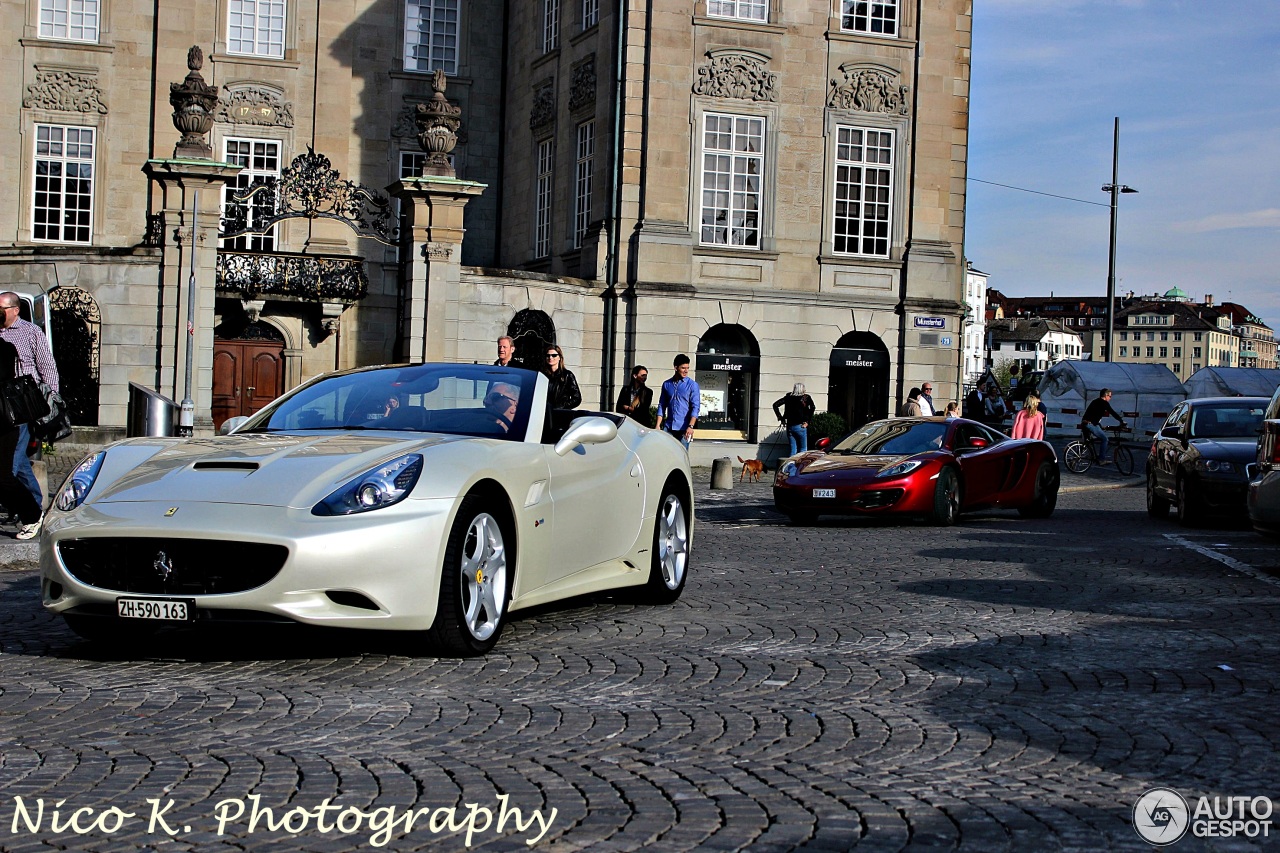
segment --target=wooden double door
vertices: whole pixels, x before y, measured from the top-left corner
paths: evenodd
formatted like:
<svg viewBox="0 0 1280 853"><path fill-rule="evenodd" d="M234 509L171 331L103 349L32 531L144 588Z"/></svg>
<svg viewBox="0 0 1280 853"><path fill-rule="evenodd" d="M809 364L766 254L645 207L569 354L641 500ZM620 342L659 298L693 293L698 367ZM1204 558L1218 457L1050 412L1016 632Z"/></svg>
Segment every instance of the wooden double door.
<svg viewBox="0 0 1280 853"><path fill-rule="evenodd" d="M213 366L212 417L215 431L230 417L254 414L278 396L283 391L283 342L264 340L215 340Z"/></svg>

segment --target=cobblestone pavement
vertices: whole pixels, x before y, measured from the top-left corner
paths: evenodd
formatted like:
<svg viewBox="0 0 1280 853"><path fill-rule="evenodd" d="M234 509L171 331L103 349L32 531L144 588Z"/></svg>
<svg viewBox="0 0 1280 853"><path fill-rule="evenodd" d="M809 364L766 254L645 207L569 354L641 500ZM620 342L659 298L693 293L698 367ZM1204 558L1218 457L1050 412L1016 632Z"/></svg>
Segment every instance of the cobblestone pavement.
<svg viewBox="0 0 1280 853"><path fill-rule="evenodd" d="M729 491L702 494L693 569L684 598L670 608L635 606L604 597L519 615L493 654L475 661L408 657L402 637L280 628L166 636L147 649L112 653L81 642L38 607L37 577L32 571L0 572L0 848L7 850L366 850L385 840L371 824L396 819L389 850L456 850L471 847L517 851L542 831L531 811L551 822L532 850L927 850L1004 851L1148 849L1130 826L1133 803L1150 786L1168 786L1185 795L1277 797L1277 688L1280 684L1280 556L1248 530L1191 531L1146 518L1141 488L1065 493L1053 519L1032 522L1004 512L967 517L954 529L845 520L793 529L770 511L767 483ZM1173 849L1258 850L1273 841L1187 838ZM57 802L62 821L82 807L83 835L51 828ZM520 820L495 831L503 807L521 809ZM428 809L405 834L402 814L409 808ZM112 806L136 814L113 833Z"/></svg>

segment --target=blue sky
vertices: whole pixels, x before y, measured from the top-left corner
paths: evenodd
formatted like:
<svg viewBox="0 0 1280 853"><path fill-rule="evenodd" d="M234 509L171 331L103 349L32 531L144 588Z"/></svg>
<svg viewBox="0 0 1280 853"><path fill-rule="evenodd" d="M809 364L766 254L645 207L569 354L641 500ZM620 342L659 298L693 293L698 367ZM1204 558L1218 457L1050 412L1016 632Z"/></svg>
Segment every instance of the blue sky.
<svg viewBox="0 0 1280 853"><path fill-rule="evenodd" d="M1105 295L1109 228L1108 195L1099 189L1111 180L1113 120L1120 117L1119 181L1140 191L1120 196L1116 293L1162 293L1176 284L1198 301L1207 295L1244 304L1280 335L1280 2L1266 0L974 0L969 177L1099 203L1088 205L969 181L966 256L990 277L989 285L1009 295Z"/></svg>

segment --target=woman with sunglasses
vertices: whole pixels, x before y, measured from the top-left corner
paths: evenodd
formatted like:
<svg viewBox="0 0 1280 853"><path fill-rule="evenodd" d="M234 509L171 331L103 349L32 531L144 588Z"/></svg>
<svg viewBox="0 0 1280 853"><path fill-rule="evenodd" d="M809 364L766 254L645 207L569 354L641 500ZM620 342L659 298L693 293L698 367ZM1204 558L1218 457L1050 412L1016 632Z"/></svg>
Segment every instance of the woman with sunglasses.
<svg viewBox="0 0 1280 853"><path fill-rule="evenodd" d="M578 384L574 375L564 364L563 351L557 344L549 344L546 348L542 367L542 371L550 381L549 397L551 409L573 409L578 407L582 400Z"/></svg>

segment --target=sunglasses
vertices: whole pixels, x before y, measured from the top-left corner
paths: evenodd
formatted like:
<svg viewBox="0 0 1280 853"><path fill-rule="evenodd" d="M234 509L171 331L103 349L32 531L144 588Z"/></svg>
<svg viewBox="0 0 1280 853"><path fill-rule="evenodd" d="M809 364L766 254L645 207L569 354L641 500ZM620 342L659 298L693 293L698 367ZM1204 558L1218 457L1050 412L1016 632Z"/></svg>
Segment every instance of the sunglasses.
<svg viewBox="0 0 1280 853"><path fill-rule="evenodd" d="M553 353L549 353L544 357L547 359L557 359L561 357L557 354Z"/></svg>
<svg viewBox="0 0 1280 853"><path fill-rule="evenodd" d="M490 404L496 404L500 401L504 401L509 404L516 404L517 400L509 396L496 393L488 395L485 399L485 403Z"/></svg>

